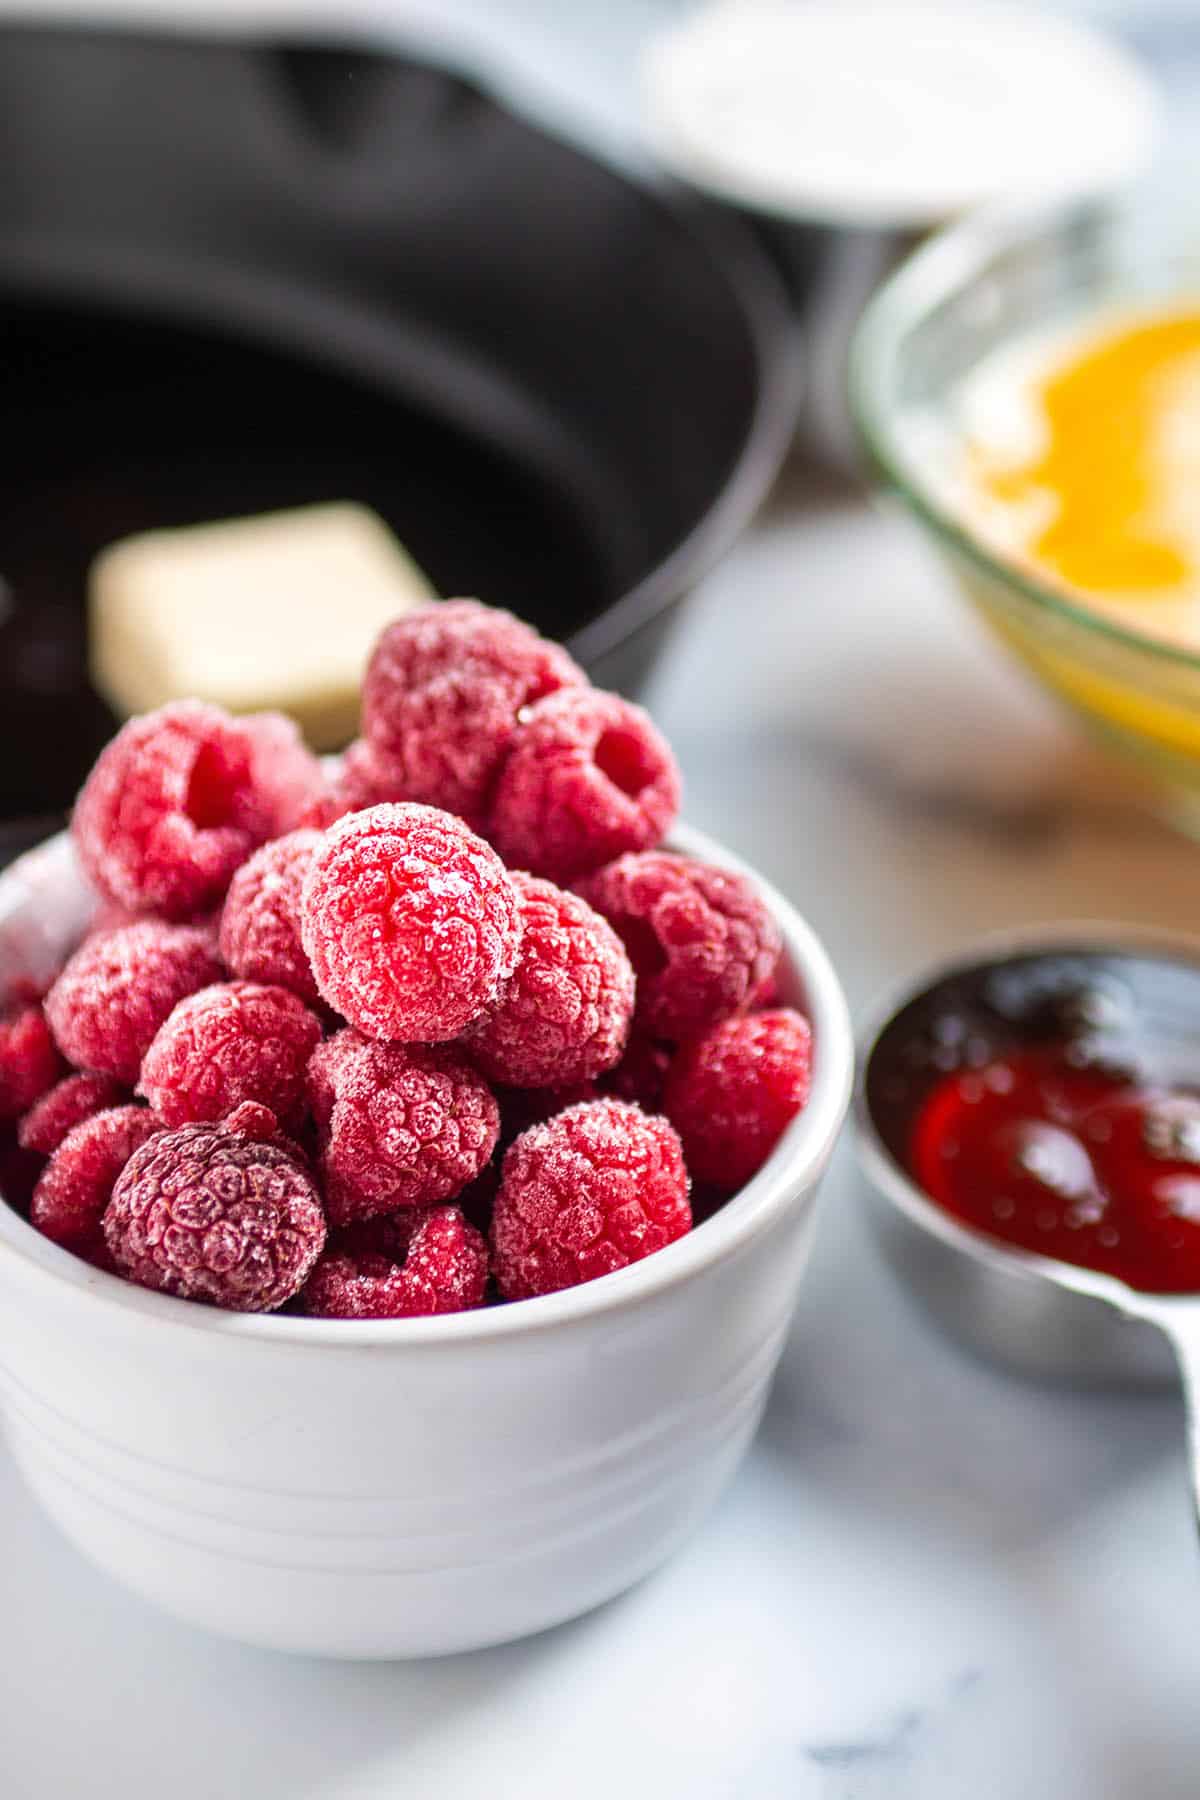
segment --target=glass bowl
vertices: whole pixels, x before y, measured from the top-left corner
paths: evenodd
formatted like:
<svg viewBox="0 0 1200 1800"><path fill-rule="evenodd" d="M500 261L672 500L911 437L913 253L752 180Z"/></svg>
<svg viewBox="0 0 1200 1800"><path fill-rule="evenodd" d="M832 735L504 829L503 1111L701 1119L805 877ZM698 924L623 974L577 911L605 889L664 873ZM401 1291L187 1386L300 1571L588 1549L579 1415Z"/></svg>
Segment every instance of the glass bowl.
<svg viewBox="0 0 1200 1800"><path fill-rule="evenodd" d="M1200 829L1200 655L1120 623L1006 560L956 509L948 491L947 460L961 426L955 415L963 378L990 353L1032 335L1071 329L1108 312L1200 301L1200 236L1185 225L1187 211L1135 196L1118 203L1083 202L1070 207L983 213L928 240L881 288L860 320L850 363L851 403L859 436L875 476L914 513L972 604L1003 643L1097 732L1153 770L1171 811L1185 824Z"/></svg>

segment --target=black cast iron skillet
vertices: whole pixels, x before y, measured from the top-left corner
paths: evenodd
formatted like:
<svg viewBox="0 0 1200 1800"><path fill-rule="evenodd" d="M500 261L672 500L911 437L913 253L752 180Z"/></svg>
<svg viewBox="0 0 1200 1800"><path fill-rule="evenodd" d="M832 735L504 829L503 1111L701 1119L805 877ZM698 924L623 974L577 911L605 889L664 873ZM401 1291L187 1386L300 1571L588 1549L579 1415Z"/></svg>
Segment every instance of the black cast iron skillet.
<svg viewBox="0 0 1200 1800"><path fill-rule="evenodd" d="M794 412L796 347L786 306L764 257L735 227L642 188L519 119L465 80L432 67L368 50L12 27L0 31L0 357L7 470L0 491L0 815L21 838L68 801L112 722L85 682L82 621L85 570L98 547L129 531L346 496L378 508L443 592L479 593L567 640L600 680L631 688L642 678L671 608L744 523L778 467Z"/></svg>

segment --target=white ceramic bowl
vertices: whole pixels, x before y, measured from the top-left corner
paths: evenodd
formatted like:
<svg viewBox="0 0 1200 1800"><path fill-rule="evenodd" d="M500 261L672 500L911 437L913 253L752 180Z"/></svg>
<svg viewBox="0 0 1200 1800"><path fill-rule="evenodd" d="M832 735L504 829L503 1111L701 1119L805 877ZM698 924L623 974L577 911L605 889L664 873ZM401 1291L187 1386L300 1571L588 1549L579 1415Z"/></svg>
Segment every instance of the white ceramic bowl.
<svg viewBox="0 0 1200 1800"><path fill-rule="evenodd" d="M815 1032L812 1098L761 1172L735 1199L684 1239L630 1268L569 1292L458 1316L394 1322L343 1322L225 1313L143 1291L88 1268L0 1204L0 1393L13 1451L31 1485L70 1539L107 1572L187 1621L264 1647L344 1657L389 1658L454 1652L516 1638L579 1614L632 1585L685 1540L737 1465L757 1425L792 1312L813 1229L813 1199L848 1106L853 1067L851 1029L838 980L813 933L775 892L763 889L785 933L788 996L808 1010ZM82 930L90 906L66 839L56 838L0 875L0 993L24 977L44 978ZM677 847L728 866L737 861L691 832L677 833Z"/></svg>

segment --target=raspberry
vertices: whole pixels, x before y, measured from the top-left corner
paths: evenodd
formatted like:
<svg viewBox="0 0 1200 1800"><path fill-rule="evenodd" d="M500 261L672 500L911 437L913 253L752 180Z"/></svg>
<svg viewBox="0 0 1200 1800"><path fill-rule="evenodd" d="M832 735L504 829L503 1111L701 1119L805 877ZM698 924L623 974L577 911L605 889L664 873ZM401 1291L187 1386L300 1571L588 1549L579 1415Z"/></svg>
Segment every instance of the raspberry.
<svg viewBox="0 0 1200 1800"><path fill-rule="evenodd" d="M317 831L303 828L265 844L237 871L231 883L221 917L219 943L222 958L234 976L284 986L312 1005L320 1000L309 962L300 940L300 895L321 836Z"/></svg>
<svg viewBox="0 0 1200 1800"><path fill-rule="evenodd" d="M272 1143L286 1152L305 1170L311 1172L314 1158L300 1141L282 1130L272 1109L256 1101L243 1101L219 1122L222 1132L248 1138L256 1142Z"/></svg>
<svg viewBox="0 0 1200 1800"><path fill-rule="evenodd" d="M496 1150L481 1174L457 1196L456 1202L470 1222L485 1233L489 1232L495 1199L500 1183L504 1157L512 1143L532 1126L543 1124L568 1109L602 1097L595 1081L584 1081L559 1088L517 1089L497 1089L496 1096L500 1109L500 1131Z"/></svg>
<svg viewBox="0 0 1200 1800"><path fill-rule="evenodd" d="M323 999L369 1036L413 1043L454 1039L494 1004L516 965L521 931L518 895L498 856L460 820L425 806L386 804L348 815L327 832L304 885L301 912L302 940Z"/></svg>
<svg viewBox="0 0 1200 1800"><path fill-rule="evenodd" d="M569 1109L521 1136L506 1154L491 1227L494 1269L501 1294L510 1300L561 1290L625 1267L684 1235L691 1227L687 1175L677 1134L663 1118L651 1118L628 1103L607 1099Z"/></svg>
<svg viewBox="0 0 1200 1800"><path fill-rule="evenodd" d="M41 1004L20 1004L0 1018L0 1120L13 1120L26 1111L57 1082L62 1072L62 1062Z"/></svg>
<svg viewBox="0 0 1200 1800"><path fill-rule="evenodd" d="M132 924L143 922L149 915L126 907L114 901L102 899L96 909L90 921L83 941L93 938L103 936Z"/></svg>
<svg viewBox="0 0 1200 1800"><path fill-rule="evenodd" d="M483 1305L488 1271L487 1243L457 1207L445 1206L414 1214L409 1232L397 1234L396 1254L336 1249L326 1252L318 1262L301 1295L301 1308L314 1316L337 1318L399 1318L454 1313Z"/></svg>
<svg viewBox="0 0 1200 1800"><path fill-rule="evenodd" d="M778 1008L784 1001L778 965L776 965L750 997L749 1010L760 1011Z"/></svg>
<svg viewBox="0 0 1200 1800"><path fill-rule="evenodd" d="M401 783L379 765L370 744L362 738L353 741L338 759L336 771L323 791L309 807L301 821L302 825L325 830L348 812L361 810L380 803L407 799Z"/></svg>
<svg viewBox="0 0 1200 1800"><path fill-rule="evenodd" d="M440 1211L459 1213L486 1238L486 1225L480 1225L468 1209L467 1201L480 1185L480 1177L454 1201L452 1206L399 1208L396 1212L374 1216L332 1231L327 1246L329 1252L343 1254L355 1259L368 1255L381 1257L392 1263L403 1264L414 1234L424 1221ZM485 1212L489 1220L495 1185L499 1183L497 1170L493 1190L488 1194ZM490 1163L486 1175L495 1167Z"/></svg>
<svg viewBox="0 0 1200 1800"><path fill-rule="evenodd" d="M20 1120L17 1136L21 1148L50 1156L74 1127L95 1113L122 1105L128 1098L122 1086L107 1075L82 1073L68 1076L49 1089Z"/></svg>
<svg viewBox="0 0 1200 1800"><path fill-rule="evenodd" d="M143 1056L163 1022L182 998L218 979L223 973L208 926L183 926L148 920L87 939L68 961L44 1002L47 1016L59 1048L76 1067L110 1075L130 1089L136 1084Z"/></svg>
<svg viewBox="0 0 1200 1800"><path fill-rule="evenodd" d="M766 906L748 880L740 875L662 852L624 857L579 884L578 892L609 920L626 945L638 978L636 1024L640 1032L675 1043L702 1034L723 1017L745 1010L777 965L782 944L779 930Z"/></svg>
<svg viewBox="0 0 1200 1800"><path fill-rule="evenodd" d="M807 1102L811 1071L811 1031L807 1020L793 1010L782 1009L725 1020L706 1036L680 1049L671 1066L664 1095L665 1112L679 1132L693 1179L733 1191L744 1185L766 1161L788 1124Z"/></svg>
<svg viewBox="0 0 1200 1800"><path fill-rule="evenodd" d="M113 933L130 925L164 921L153 912L133 911L114 902L102 901L93 916L82 939L81 943ZM185 924L204 931L213 957L219 956L218 941L221 912L220 908L199 912L175 923Z"/></svg>
<svg viewBox="0 0 1200 1800"><path fill-rule="evenodd" d="M283 1147L209 1124L192 1124L162 1133L134 1153L117 1182L103 1220L104 1237L116 1267L138 1285L240 1311L273 1311L300 1291L324 1246L326 1229L318 1191L308 1171Z"/></svg>
<svg viewBox="0 0 1200 1800"><path fill-rule="evenodd" d="M280 1130L277 1116L271 1108L257 1101L247 1100L240 1103L222 1119L221 1126L225 1132L243 1136L257 1142L279 1142L302 1163L307 1161L305 1153L293 1140L285 1138Z"/></svg>
<svg viewBox="0 0 1200 1800"><path fill-rule="evenodd" d="M319 766L303 747L293 726L279 715L264 714L236 721L216 707L184 700L130 721L101 753L77 800L71 828L82 864L104 897L133 910L154 910L180 920L218 901L233 873L257 844L292 826L306 796L313 798L323 785Z"/></svg>
<svg viewBox="0 0 1200 1800"><path fill-rule="evenodd" d="M268 840L298 828L326 791L327 780L320 760L308 749L295 722L283 714L271 711L239 717L236 723L250 741L251 815L256 842Z"/></svg>
<svg viewBox="0 0 1200 1800"><path fill-rule="evenodd" d="M587 1081L617 1061L625 1043L634 1006L634 974L621 942L603 919L578 898L541 879L515 872L512 877L519 897L523 931L519 963L495 1008L467 1039L465 1047L488 1078L515 1087L562 1086Z"/></svg>
<svg viewBox="0 0 1200 1800"><path fill-rule="evenodd" d="M48 1161L34 1191L30 1215L32 1224L49 1239L93 1258L102 1245L100 1223L116 1182L133 1153L163 1129L162 1122L148 1108L126 1105L94 1113L70 1129Z"/></svg>
<svg viewBox="0 0 1200 1800"><path fill-rule="evenodd" d="M452 1210L458 1213L486 1239L499 1172L494 1159L480 1176L457 1196L451 1208L419 1207L401 1208L393 1213L375 1215L332 1230L327 1247L330 1252L343 1254L355 1259L368 1255L381 1257L391 1263L404 1263L414 1232L423 1220L439 1210Z"/></svg>
<svg viewBox="0 0 1200 1800"><path fill-rule="evenodd" d="M682 784L673 753L646 713L615 695L591 690L566 690L528 710L514 736L511 751L498 777L486 832L509 864L561 882L581 876L625 852L648 849L660 841L678 812Z"/></svg>
<svg viewBox="0 0 1200 1800"><path fill-rule="evenodd" d="M503 1154L514 1140L533 1125L543 1123L569 1108L600 1098L597 1082L586 1080L565 1085L532 1089L498 1088L495 1095L500 1111L500 1126L497 1148L479 1176L457 1195L455 1203L463 1211L469 1222L486 1234L489 1229L496 1192L499 1186Z"/></svg>
<svg viewBox="0 0 1200 1800"><path fill-rule="evenodd" d="M634 1102L648 1112L661 1112L662 1095L672 1053L669 1047L642 1033L634 1033L619 1063L602 1079L604 1091L618 1098Z"/></svg>
<svg viewBox="0 0 1200 1800"><path fill-rule="evenodd" d="M370 660L363 692L364 733L373 748L375 761L405 796L479 821L486 806L494 777L509 747L522 709L563 687L584 686L586 678L563 649L548 642L514 616L468 599L429 605L398 619L382 633Z"/></svg>
<svg viewBox="0 0 1200 1800"><path fill-rule="evenodd" d="M378 1043L349 1028L326 1040L313 1054L309 1068L309 1094L321 1138L328 1216L338 1226L404 1207L429 1205L455 1198L486 1167L497 1141L500 1109L487 1084L455 1048Z"/></svg>
<svg viewBox="0 0 1200 1800"><path fill-rule="evenodd" d="M139 1090L169 1126L222 1119L247 1100L268 1108L284 1123L297 1122L303 1114L307 1064L322 1035L319 1020L293 993L281 987L237 981L207 986L179 1003L159 1030L142 1061Z"/></svg>

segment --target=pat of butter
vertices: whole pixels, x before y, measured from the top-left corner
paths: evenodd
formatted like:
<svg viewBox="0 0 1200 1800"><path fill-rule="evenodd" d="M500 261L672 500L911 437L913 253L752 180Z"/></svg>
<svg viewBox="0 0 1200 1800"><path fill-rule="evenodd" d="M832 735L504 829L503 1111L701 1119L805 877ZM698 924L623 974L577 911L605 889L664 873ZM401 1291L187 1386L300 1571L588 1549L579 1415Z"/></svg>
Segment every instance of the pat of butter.
<svg viewBox="0 0 1200 1800"><path fill-rule="evenodd" d="M294 718L315 750L337 749L356 734L362 676L373 641L389 620L435 596L429 583L376 515L355 503L337 503L129 537L105 549L95 561L89 576L89 657L92 682L120 715L146 711L172 700L196 696L236 713L276 708Z"/></svg>

